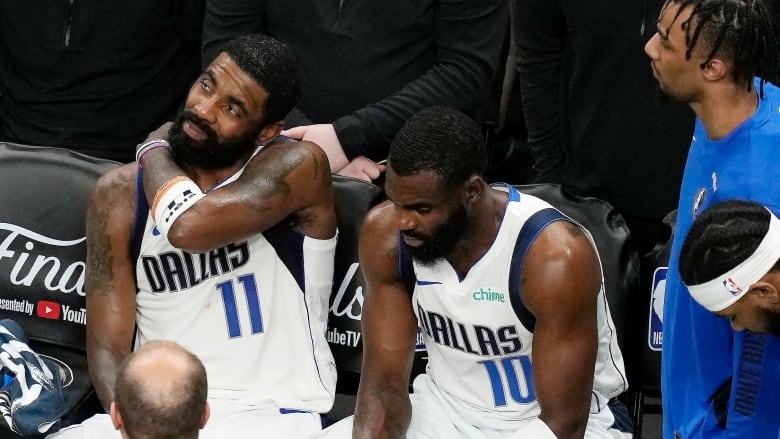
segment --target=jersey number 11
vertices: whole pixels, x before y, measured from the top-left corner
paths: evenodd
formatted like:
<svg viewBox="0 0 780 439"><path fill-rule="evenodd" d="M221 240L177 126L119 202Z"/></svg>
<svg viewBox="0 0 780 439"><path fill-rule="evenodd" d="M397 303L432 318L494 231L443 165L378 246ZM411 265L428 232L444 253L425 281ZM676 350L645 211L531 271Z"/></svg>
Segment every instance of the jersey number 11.
<svg viewBox="0 0 780 439"><path fill-rule="evenodd" d="M264 333L264 328L257 285L254 274L249 274L237 277L238 283L242 285L245 294L252 334ZM237 304L237 300L234 288L234 280L219 283L217 286L221 293L224 305L229 337L232 338L241 337L242 335Z"/></svg>

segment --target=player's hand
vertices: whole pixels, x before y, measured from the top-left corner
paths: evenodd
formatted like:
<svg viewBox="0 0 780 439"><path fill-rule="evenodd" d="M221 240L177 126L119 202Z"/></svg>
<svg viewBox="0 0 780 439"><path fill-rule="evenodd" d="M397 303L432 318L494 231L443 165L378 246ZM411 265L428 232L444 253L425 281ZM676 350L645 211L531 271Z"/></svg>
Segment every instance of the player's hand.
<svg viewBox="0 0 780 439"><path fill-rule="evenodd" d="M331 171L335 172L343 168L348 165L349 161L345 154L338 138L332 124L317 124L313 125L301 126L282 131L281 134L290 138L306 141L310 141L316 144L324 150L329 160Z"/></svg>
<svg viewBox="0 0 780 439"><path fill-rule="evenodd" d="M146 141L160 139L164 140L168 140L169 131L174 122L166 122L147 136Z"/></svg>
<svg viewBox="0 0 780 439"><path fill-rule="evenodd" d="M337 174L356 178L371 182L377 179L386 168L385 164L378 164L371 160L363 156L361 156L354 159L347 165L337 172Z"/></svg>

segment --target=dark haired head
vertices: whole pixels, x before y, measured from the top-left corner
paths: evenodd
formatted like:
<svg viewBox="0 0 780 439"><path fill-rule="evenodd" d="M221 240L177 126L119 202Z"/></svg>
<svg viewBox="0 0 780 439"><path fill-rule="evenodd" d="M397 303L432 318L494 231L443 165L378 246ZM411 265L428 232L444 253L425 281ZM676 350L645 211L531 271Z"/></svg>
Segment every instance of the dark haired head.
<svg viewBox="0 0 780 439"><path fill-rule="evenodd" d="M268 124L281 121L292 109L296 104L300 94L301 81L295 56L291 49L279 41L267 36L258 34L251 34L238 37L228 42L222 49L240 68L262 86L268 95L264 111L264 122Z"/></svg>
<svg viewBox="0 0 780 439"><path fill-rule="evenodd" d="M768 231L771 215L762 205L753 202L736 200L715 204L703 213L695 220L682 245L679 262L679 272L684 283L688 285L700 284L711 280L734 268L753 254ZM776 263L774 269L780 269Z"/></svg>
<svg viewBox="0 0 780 439"><path fill-rule="evenodd" d="M777 63L777 50L771 15L766 4L761 0L668 0L664 8L673 3L680 5L675 21L683 9L693 6L692 15L682 25L686 32L686 41L687 45L686 58L690 59L693 51L698 47L706 56L701 68L716 56L721 57L732 64L732 77L735 83L745 86L748 91L752 89L754 76L762 77L761 92L763 96L763 85L767 77L775 74Z"/></svg>
<svg viewBox="0 0 780 439"><path fill-rule="evenodd" d="M124 430L133 439L151 439L196 438L202 425L207 402L207 380L205 368L197 357L176 343L165 341L155 341L146 344L124 359L118 371L115 386L115 403L121 417Z"/></svg>
<svg viewBox="0 0 780 439"><path fill-rule="evenodd" d="M487 165L484 137L479 124L461 112L446 107L434 106L423 110L412 116L398 133L391 144L388 160L388 164L394 173L400 176L411 176L423 171L433 171L448 185L455 185L465 182L472 174L484 177Z"/></svg>

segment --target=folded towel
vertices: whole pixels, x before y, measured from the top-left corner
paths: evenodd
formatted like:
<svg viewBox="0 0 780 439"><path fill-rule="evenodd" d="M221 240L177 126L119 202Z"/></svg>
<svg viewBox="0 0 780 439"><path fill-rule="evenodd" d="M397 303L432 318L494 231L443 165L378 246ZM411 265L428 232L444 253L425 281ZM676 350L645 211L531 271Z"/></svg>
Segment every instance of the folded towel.
<svg viewBox="0 0 780 439"><path fill-rule="evenodd" d="M66 410L59 367L53 362L38 355L30 349L26 335L20 326L12 320L3 318L0 322L0 370L3 376L3 385L0 389L0 413L13 431L23 436L37 437L43 434L56 432L60 426L60 420Z"/></svg>

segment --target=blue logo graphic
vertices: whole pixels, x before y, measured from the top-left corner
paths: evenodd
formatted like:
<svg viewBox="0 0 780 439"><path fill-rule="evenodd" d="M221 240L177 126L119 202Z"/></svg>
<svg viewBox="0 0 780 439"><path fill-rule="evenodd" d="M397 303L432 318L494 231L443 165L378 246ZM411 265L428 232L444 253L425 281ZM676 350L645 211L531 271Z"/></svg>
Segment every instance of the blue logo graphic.
<svg viewBox="0 0 780 439"><path fill-rule="evenodd" d="M743 291L734 281L732 278L729 278L723 281L723 283L724 287L734 296L740 295Z"/></svg>
<svg viewBox="0 0 780 439"><path fill-rule="evenodd" d="M655 270L653 277L652 292L650 302L648 336L648 344L650 349L654 351L661 351L662 347L663 337L662 326L663 328L663 311L668 267L660 267Z"/></svg>

